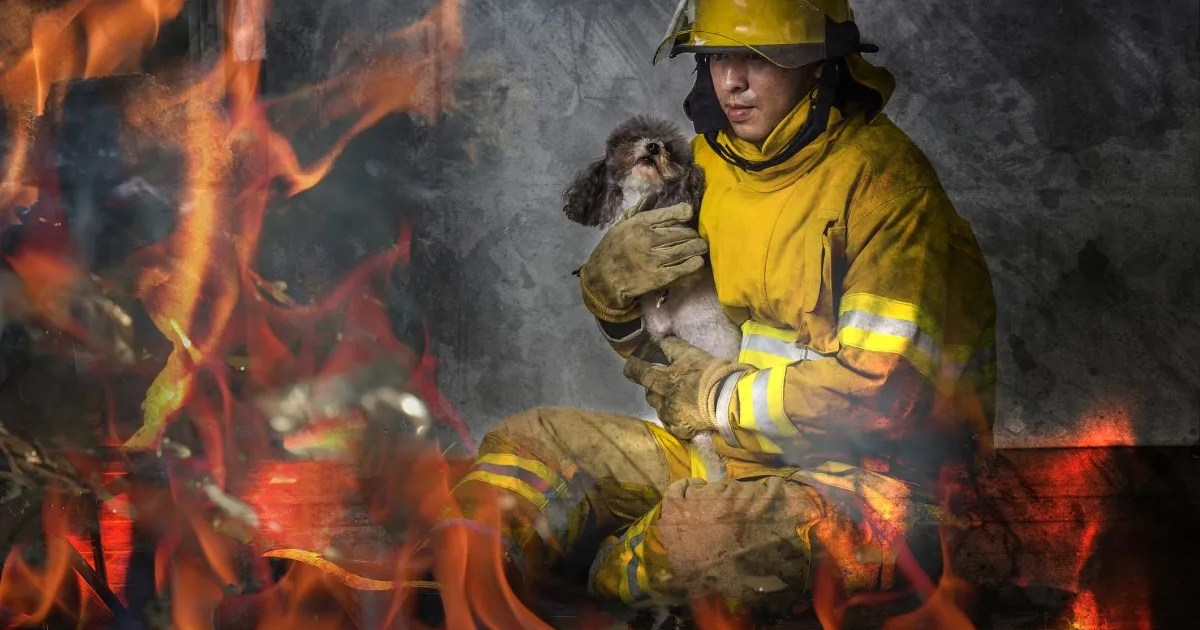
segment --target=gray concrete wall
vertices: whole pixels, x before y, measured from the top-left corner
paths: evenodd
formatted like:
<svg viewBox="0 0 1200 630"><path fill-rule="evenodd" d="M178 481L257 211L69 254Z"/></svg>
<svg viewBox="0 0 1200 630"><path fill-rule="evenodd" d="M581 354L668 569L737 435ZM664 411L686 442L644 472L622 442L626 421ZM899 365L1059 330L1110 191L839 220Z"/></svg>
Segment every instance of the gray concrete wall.
<svg viewBox="0 0 1200 630"><path fill-rule="evenodd" d="M929 154L959 210L974 226L993 270L999 306L1000 403L997 436L1006 445L1050 445L1107 435L1128 420L1139 444L1195 444L1200 426L1200 39L1200 16L1196 2L941 2L913 0L901 3L855 2L863 32L883 50L872 58L895 72L900 86L886 112ZM678 104L690 85L690 63L683 60L655 69L648 62L675 1L467 0L467 52L458 88L459 107L433 129L406 119L390 120L353 146L331 181L355 202L338 204L347 224L378 224L372 213L412 216L417 225L417 256L408 287L432 322L443 387L479 435L505 415L536 405L572 405L632 413L648 411L579 302L572 275L600 235L561 216L559 194L575 170L598 155L608 130L629 115L652 112L685 123ZM364 0L342 3L276 3L267 82L282 91L293 80L320 75L338 63L338 35L354 24L397 25L431 3Z"/></svg>

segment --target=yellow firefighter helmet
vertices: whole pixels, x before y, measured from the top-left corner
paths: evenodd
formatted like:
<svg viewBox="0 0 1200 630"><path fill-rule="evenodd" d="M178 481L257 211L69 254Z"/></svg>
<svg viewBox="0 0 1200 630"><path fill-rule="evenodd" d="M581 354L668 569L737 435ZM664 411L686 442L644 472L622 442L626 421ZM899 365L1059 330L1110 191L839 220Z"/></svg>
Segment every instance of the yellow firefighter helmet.
<svg viewBox="0 0 1200 630"><path fill-rule="evenodd" d="M874 51L874 46L861 44L847 0L681 0L667 33L655 53L654 64L682 53L715 53L751 50L777 65L787 68L798 67L819 61L839 58L851 53Z"/></svg>

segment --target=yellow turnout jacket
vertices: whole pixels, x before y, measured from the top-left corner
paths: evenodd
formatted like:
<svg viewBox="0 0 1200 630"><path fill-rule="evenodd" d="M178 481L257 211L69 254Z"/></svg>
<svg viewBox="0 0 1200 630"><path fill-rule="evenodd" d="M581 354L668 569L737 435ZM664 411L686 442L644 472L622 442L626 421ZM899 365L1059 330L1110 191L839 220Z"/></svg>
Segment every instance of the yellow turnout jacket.
<svg viewBox="0 0 1200 630"><path fill-rule="evenodd" d="M979 444L990 445L994 382L994 298L987 267L969 225L957 214L928 161L911 140L882 114L869 121L852 107L847 115L834 108L826 131L787 162L761 172L748 172L723 161L700 136L693 143L696 159L706 172L707 186L700 213L700 234L708 241L718 298L743 331L740 361L755 368L727 380L718 399L718 420L728 420L717 448L734 460L802 466L837 460L903 478L930 479L943 461L963 461ZM719 140L747 159L763 160L781 151L807 118L810 102L806 99L784 119L760 148L723 132Z"/></svg>

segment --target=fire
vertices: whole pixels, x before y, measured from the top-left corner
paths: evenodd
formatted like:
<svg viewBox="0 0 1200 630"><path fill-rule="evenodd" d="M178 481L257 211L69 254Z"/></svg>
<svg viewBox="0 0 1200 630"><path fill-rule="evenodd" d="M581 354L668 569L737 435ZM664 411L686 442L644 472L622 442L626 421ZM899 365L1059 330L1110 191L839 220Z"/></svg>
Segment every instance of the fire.
<svg viewBox="0 0 1200 630"><path fill-rule="evenodd" d="M1084 416L1080 422L1080 435L1072 440L1072 445L1079 447L1137 446L1137 439L1134 433L1130 412L1126 404L1115 402Z"/></svg>
<svg viewBox="0 0 1200 630"><path fill-rule="evenodd" d="M812 599L813 608L824 629L844 628L853 608L881 610L912 594L922 602L916 610L887 619L884 628L938 627L965 630L975 627L967 615L975 595L974 588L955 570L954 555L959 537L973 524L950 509L971 496L961 464L943 465L933 496L920 497L909 485L882 475L857 475L853 481L838 474L847 466L828 464L798 474L824 491L845 518L821 522L808 532L820 552L814 557ZM937 525L943 569L937 582L922 569L906 540L911 532ZM878 592L871 589L877 581L904 587Z"/></svg>
<svg viewBox="0 0 1200 630"><path fill-rule="evenodd" d="M1064 619L1066 627L1081 630L1103 630L1113 628L1152 628L1146 569L1137 562L1124 565L1118 582L1093 572L1092 562L1103 562L1104 555L1112 553L1113 542L1103 543L1120 524L1102 509L1083 515L1085 525L1074 548L1075 556L1073 581L1065 586L1076 594ZM1096 490L1088 486L1107 469L1114 466L1114 452L1108 447L1137 445L1128 407L1120 403L1110 403L1085 416L1081 421L1082 432L1072 449L1048 457L1048 466L1059 479L1068 480L1080 495L1094 494Z"/></svg>
<svg viewBox="0 0 1200 630"><path fill-rule="evenodd" d="M166 485L133 478L124 490L139 533L154 538L154 587L159 597L170 597L174 625L202 629L250 583L271 584L268 596L256 600L263 627L311 626L314 601L334 601L328 620L356 616L346 585L387 584L393 601L383 612L398 623L411 612L411 593L435 561L428 556L431 524L448 508L451 467L438 452L413 455L427 466L398 479L377 457L376 477L410 497L420 516L406 525L425 547L407 544L390 551L386 580L355 579L323 555L338 548L309 515L290 515L277 509L287 483L227 484L255 466L271 467L271 431L284 431L283 448L292 453L321 448L335 455L332 462L314 462L313 486L338 490L335 503L360 491L362 471L344 461L368 446L360 437L373 429L352 407L358 405L450 425L470 451L471 435L435 386L437 364L427 351L415 352L394 337L385 304L374 295L393 268L408 264L411 230L402 225L393 248L365 259L332 293L307 306L292 302L254 269L262 223L280 183L293 195L318 185L352 139L393 113L410 112L433 124L453 101L454 76L463 50L461 0L442 0L431 12L389 36L387 48L366 65L272 102L260 100L255 42L266 41L262 30L268 2L226 2L230 42L223 57L192 79L132 80L122 108L124 150L146 145L177 149L184 166L174 226L169 236L135 253L123 265L136 279L126 287L172 348L146 390L141 428L131 435L115 435L123 453L145 452L165 476ZM83 267L73 246L53 172L37 168L46 140L35 121L61 104L50 95L66 96L71 80L135 71L162 24L180 14L184 0L73 0L46 10L26 4L29 49L0 75L0 92L14 127L0 191L5 209L38 203L37 221L21 220L27 234L7 260L20 280L28 318L98 347L71 302L97 279ZM43 521L46 557L42 563L26 562L20 548L9 554L0 583L0 603L20 615L3 623L35 624L57 613L82 620L81 587L75 592L78 550L90 551L90 541L72 532L49 501ZM451 586L446 594L483 618L538 623L504 584L493 584L501 565L495 544L469 537L459 546L448 544L449 555L486 567L465 592ZM311 396L343 405L322 420L266 418L254 401L297 384L308 383ZM323 155L306 165L288 140L289 127L347 123L347 127ZM130 523L103 518L104 559L110 560L108 548L132 543ZM199 441L184 445L169 439L168 426L186 417ZM318 121L286 121L296 102L324 114ZM267 557L290 559L292 567L280 582L271 578ZM369 502L369 514L378 521L388 517L394 495ZM124 565L92 589L120 591ZM346 384L373 388L359 399L337 399ZM245 374L230 368L231 354L244 355ZM333 323L340 331L335 342L324 333ZM312 426L277 428L275 420ZM110 613L123 604L111 599Z"/></svg>
<svg viewBox="0 0 1200 630"><path fill-rule="evenodd" d="M1113 630L1120 628L1148 630L1152 627L1148 597L1145 587L1145 568L1137 564L1125 567L1121 577L1122 583L1119 589L1112 589L1109 584L1095 584L1088 574L1088 565L1098 550L1097 539L1101 531L1099 523L1091 522L1085 530L1081 540L1073 587L1077 594L1072 603L1068 614L1067 627L1073 630ZM1097 587L1106 590L1097 593Z"/></svg>
<svg viewBox="0 0 1200 630"><path fill-rule="evenodd" d="M280 174L292 183L291 193L295 194L312 187L324 177L350 141L388 115L398 112L413 112L433 124L442 112L454 105L452 86L454 71L464 49L461 22L462 0L443 0L425 18L389 35L388 47L395 52L378 56L371 65L344 74L295 95L277 100L272 105L283 106L294 98L317 96L322 107L333 118L357 117L325 155L306 168L300 165L288 142L276 135L271 145L279 164Z"/></svg>
<svg viewBox="0 0 1200 630"><path fill-rule="evenodd" d="M0 622L10 626L41 625L57 610L66 609L79 614L80 594L76 581L72 579L74 551L68 540L69 528L66 515L71 502L54 492L45 501L42 514L46 537L43 545L17 546L8 556L0 573ZM28 561L27 556L41 556L41 561L36 563ZM12 610L16 615L10 619L5 617Z"/></svg>
<svg viewBox="0 0 1200 630"><path fill-rule="evenodd" d="M461 0L441 0L425 15L390 35L371 62L296 92L264 101L258 84L266 0L226 1L228 43L224 56L185 79L145 79L122 109L130 147L146 142L178 149L184 169L171 233L121 263L134 280L126 288L171 348L147 376L139 364L127 374L147 379L140 426L132 432L115 421L129 410L106 409L116 462L129 467L120 500L101 492L112 480L92 485L105 514L125 510L130 519L101 516L100 538L107 547L132 546L135 535L153 543L153 594L171 600L171 623L180 628L207 628L224 615L250 616L258 627L409 627L420 593L437 587L450 627L548 628L520 599L521 583L511 583L500 539L500 505L480 505L467 523L449 494L461 464L408 435L436 421L455 430L467 451L474 448L469 431L436 387L437 362L428 351L410 348L395 337L378 289L393 270L409 264L412 231L401 225L393 246L366 258L329 294L302 305L254 268L264 221L280 188L294 196L321 184L352 140L392 114L410 113L432 124L455 105L453 86L464 49ZM8 109L12 144L0 174L1 226L21 222L29 234L6 260L22 283L22 314L104 353L105 345L74 313L72 299L99 281L83 266L68 234L54 177L41 170L38 124L75 79L135 72L162 25L180 15L185 0L68 0L45 10L31 0L17 3L29 48L0 70L0 96ZM122 589L129 565L109 567L107 584L85 579L91 543L73 530L74 502L54 494L43 503L41 541L23 543L7 555L0 578L0 624L37 626L58 615L81 621L93 612L84 601ZM924 602L917 610L889 621L886 627L971 628L966 612L973 591L947 560L938 584L922 573L889 526L910 516L907 494L878 492L868 500L881 525L871 541L897 556L896 567ZM841 627L848 609L882 602L841 591L837 567L818 563L814 599L824 626ZM1082 540L1073 623L1080 628L1106 627L1107 611L1082 576L1099 530L1097 524ZM1089 420L1083 444L1133 444L1127 410L1116 407ZM700 628L742 628L750 624L719 599L703 597L690 604ZM313 160L302 160L289 139L299 127L334 126L345 130ZM38 203L46 220L26 222L11 211ZM379 534L383 547L338 538L344 532ZM409 419L414 426L378 425L376 413ZM187 424L191 440L172 441L172 423ZM277 561L290 562L282 579L272 575ZM311 503L290 503L302 487ZM944 556L949 557L950 536L943 531ZM849 548L863 541L825 541ZM373 607L362 593L381 594ZM608 623L598 612L585 623ZM321 118L288 116L310 110ZM127 601L107 601L111 612Z"/></svg>
<svg viewBox="0 0 1200 630"><path fill-rule="evenodd" d="M32 2L17 0L19 6L14 11L28 13L30 48L0 76L0 97L9 111L10 137L14 139L14 147L7 157L0 182L0 208L12 204L26 206L36 201L37 189L27 181L30 145L27 126L32 117L43 114L51 85L60 80L101 76L137 69L142 54L156 41L158 31L163 23L176 17L182 9L185 0L73 0L39 12Z"/></svg>

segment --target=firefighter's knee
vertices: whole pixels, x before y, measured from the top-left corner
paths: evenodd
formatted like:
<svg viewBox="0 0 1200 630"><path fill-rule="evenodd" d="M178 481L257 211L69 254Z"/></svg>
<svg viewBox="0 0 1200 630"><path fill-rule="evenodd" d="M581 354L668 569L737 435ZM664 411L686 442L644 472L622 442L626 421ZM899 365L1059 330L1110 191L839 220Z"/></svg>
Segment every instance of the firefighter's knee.
<svg viewBox="0 0 1200 630"><path fill-rule="evenodd" d="M583 410L563 407L537 407L511 415L501 420L491 433L503 435L511 439L530 438L537 438L562 426L572 421L578 422Z"/></svg>
<svg viewBox="0 0 1200 630"><path fill-rule="evenodd" d="M684 480L671 485L664 496L659 524L660 536L670 561L673 578L690 592L714 590L733 598L753 599L782 590L797 592L807 589L813 552L808 532L830 513L828 505L818 492L807 486L776 477L706 484L697 480Z"/></svg>
<svg viewBox="0 0 1200 630"><path fill-rule="evenodd" d="M589 578L589 587L595 595L632 604L648 599L681 601L694 594L715 592L754 608L786 606L803 592L810 571L811 551L807 530L827 514L826 503L811 488L777 478L748 481L729 481L711 484L695 479L681 480L669 486L662 501L619 536L610 538L596 557Z"/></svg>

